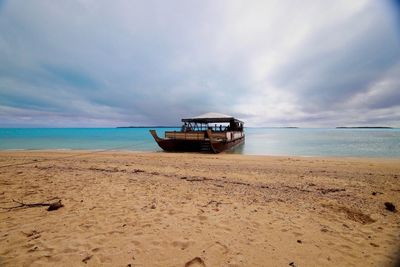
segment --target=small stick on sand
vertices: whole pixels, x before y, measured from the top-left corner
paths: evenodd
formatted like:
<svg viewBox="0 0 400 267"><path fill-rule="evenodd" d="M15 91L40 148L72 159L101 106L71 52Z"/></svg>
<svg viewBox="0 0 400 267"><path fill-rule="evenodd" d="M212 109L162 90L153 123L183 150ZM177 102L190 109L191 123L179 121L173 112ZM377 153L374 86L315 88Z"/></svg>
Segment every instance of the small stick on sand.
<svg viewBox="0 0 400 267"><path fill-rule="evenodd" d="M13 199L13 203L14 202L20 205L12 207L1 207L4 209L11 210L21 208L28 208L44 206L48 206L48 209L46 210L51 211L56 210L64 206L61 202L61 200L55 201L57 202L47 203L42 202L36 203L25 203L21 201L17 201Z"/></svg>

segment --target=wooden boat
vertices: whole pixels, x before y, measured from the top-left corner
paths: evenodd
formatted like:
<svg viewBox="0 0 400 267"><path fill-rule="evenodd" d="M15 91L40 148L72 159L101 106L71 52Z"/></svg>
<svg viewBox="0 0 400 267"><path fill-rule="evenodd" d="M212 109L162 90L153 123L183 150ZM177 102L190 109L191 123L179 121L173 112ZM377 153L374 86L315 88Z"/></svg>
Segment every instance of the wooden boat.
<svg viewBox="0 0 400 267"><path fill-rule="evenodd" d="M180 131L165 131L165 138L160 138L157 134L155 130L150 130L150 132L160 147L165 151L198 152L220 153L222 151L230 149L243 143L245 138L243 122L231 116L217 113L208 113L195 117L182 119L183 124Z"/></svg>

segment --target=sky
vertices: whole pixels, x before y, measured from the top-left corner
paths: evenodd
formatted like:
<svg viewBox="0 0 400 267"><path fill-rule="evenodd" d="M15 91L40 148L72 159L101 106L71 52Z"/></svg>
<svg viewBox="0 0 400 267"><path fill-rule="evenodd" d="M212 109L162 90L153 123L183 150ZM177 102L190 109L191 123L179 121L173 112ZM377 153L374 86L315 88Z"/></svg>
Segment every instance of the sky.
<svg viewBox="0 0 400 267"><path fill-rule="evenodd" d="M232 115L245 121L247 126L288 126L311 127L362 126L400 126L400 1L349 0L306 0L222 1L218 0L192 1L72 0L64 1L42 0L35 1L13 0L0 0L0 127L109 127L133 125L180 125L180 119L208 112L217 112Z"/></svg>

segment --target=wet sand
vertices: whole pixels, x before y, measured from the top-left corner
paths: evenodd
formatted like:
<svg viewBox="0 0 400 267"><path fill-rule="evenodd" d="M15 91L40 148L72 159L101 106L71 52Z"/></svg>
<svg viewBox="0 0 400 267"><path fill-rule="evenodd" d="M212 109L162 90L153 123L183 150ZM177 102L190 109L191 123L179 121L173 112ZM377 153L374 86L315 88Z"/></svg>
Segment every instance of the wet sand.
<svg viewBox="0 0 400 267"><path fill-rule="evenodd" d="M0 266L251 266L395 266L400 246L400 212L390 212L383 203L390 202L400 209L400 159L314 158L191 154L114 152L91 153L81 152L43 152L0 152L0 166L11 165L0 169ZM47 207L5 208L19 205L12 199L26 203L51 202L60 199L65 206L55 211L46 211ZM14 165L25 162L31 162L26 165Z"/></svg>

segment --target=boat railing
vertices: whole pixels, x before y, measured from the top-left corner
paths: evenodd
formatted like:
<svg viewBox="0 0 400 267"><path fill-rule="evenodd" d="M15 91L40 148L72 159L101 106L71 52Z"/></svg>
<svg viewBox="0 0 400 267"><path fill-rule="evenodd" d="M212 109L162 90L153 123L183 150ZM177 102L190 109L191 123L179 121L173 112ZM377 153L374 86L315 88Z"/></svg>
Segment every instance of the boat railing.
<svg viewBox="0 0 400 267"><path fill-rule="evenodd" d="M205 140L207 136L205 131L196 131L184 132L170 131L166 131L165 134L165 138L171 139L188 140ZM212 136L214 139L225 140L229 141L232 140L240 138L244 136L244 133L240 131L230 131L228 132L212 132Z"/></svg>
<svg viewBox="0 0 400 267"><path fill-rule="evenodd" d="M166 131L168 132L165 132L165 138L171 139L190 140L205 140L206 134L205 136L205 132L200 131L186 132Z"/></svg>

